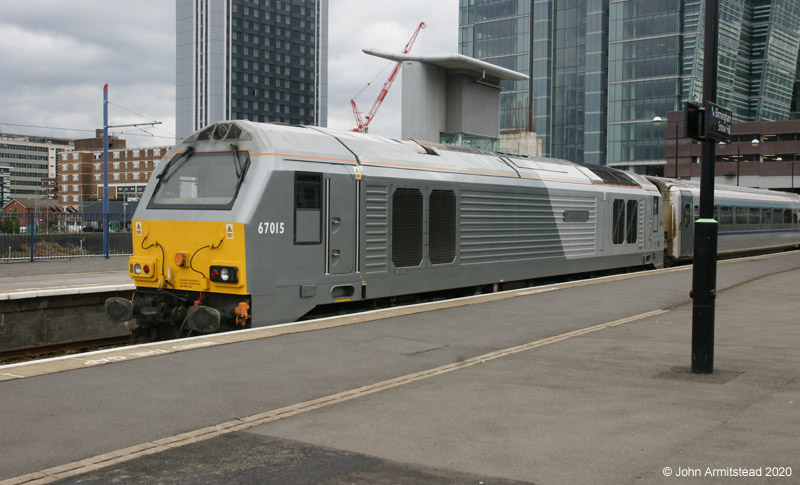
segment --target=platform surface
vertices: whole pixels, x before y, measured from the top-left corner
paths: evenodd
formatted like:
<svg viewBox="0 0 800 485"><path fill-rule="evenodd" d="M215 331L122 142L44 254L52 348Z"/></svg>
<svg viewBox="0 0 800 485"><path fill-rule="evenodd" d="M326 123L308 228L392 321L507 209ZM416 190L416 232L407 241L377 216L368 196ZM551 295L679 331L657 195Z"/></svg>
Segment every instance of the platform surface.
<svg viewBox="0 0 800 485"><path fill-rule="evenodd" d="M691 267L680 268L531 289L353 317L111 351L27 365L0 367L0 484L60 480L64 483L571 483L794 483L799 475L800 389L800 252L719 263L714 374L691 374ZM793 477L766 477L788 472Z"/></svg>
<svg viewBox="0 0 800 485"><path fill-rule="evenodd" d="M92 291L96 287L103 287L102 291L113 291L117 289L133 288L134 286L126 268L128 257L115 256L108 258L86 258L25 261L0 262L0 300L15 298L44 296L72 291L77 288L82 288L86 291Z"/></svg>

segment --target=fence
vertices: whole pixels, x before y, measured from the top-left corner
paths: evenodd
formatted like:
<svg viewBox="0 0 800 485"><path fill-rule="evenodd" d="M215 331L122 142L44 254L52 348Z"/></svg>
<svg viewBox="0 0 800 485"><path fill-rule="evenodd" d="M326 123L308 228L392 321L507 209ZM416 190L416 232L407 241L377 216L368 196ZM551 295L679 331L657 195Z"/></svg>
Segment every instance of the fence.
<svg viewBox="0 0 800 485"><path fill-rule="evenodd" d="M101 214L45 213L0 213L0 259L4 261L65 258L100 257L104 256L103 243L103 218ZM130 231L130 213L109 215L109 255L132 255L132 239Z"/></svg>

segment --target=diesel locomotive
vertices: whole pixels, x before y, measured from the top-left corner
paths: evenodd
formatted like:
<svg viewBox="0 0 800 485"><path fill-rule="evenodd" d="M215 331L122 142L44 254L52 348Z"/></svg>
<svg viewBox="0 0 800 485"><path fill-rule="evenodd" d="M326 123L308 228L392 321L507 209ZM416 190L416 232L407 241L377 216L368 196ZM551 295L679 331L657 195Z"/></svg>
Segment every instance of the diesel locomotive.
<svg viewBox="0 0 800 485"><path fill-rule="evenodd" d="M132 220L133 253L127 267L136 287L133 299L111 298L105 304L110 319L132 322L134 330L155 336L269 325L296 320L314 308L326 304L367 300L626 267L654 266L692 257L692 227L699 198L697 187L686 182L648 177L600 166L587 166L556 159L526 157L314 127L232 121L215 123L191 135L167 154L154 171ZM720 252L800 244L800 199L792 195L732 188L717 195L720 225Z"/></svg>

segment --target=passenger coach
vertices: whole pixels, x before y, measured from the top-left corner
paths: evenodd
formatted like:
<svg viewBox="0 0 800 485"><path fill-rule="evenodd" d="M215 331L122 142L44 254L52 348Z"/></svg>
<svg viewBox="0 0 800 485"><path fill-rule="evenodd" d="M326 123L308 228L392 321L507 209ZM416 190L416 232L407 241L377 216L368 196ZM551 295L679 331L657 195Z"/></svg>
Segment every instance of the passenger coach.
<svg viewBox="0 0 800 485"><path fill-rule="evenodd" d="M714 200L714 218L718 223L718 254L727 255L761 251L771 251L796 247L800 244L800 197L790 193L724 185L715 187ZM698 182L648 177L661 190L665 205L665 256L667 264L691 260L693 256L694 222L699 216L700 188Z"/></svg>

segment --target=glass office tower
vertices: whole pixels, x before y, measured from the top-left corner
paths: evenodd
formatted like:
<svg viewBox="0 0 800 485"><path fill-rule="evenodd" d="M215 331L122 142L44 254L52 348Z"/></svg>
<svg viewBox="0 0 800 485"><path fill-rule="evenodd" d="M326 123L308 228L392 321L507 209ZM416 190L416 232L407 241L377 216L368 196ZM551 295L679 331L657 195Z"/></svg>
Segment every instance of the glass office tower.
<svg viewBox="0 0 800 485"><path fill-rule="evenodd" d="M534 131L543 139L543 154L585 163L624 166L659 167L663 165L665 122L656 127L651 121L657 116L666 119L666 112L682 109L683 102L702 99L703 31L704 0L460 0L460 52L531 75L531 81L509 84L501 95L501 132ZM734 111L734 121L781 120L800 117L800 0L720 0L718 103Z"/></svg>
<svg viewBox="0 0 800 485"><path fill-rule="evenodd" d="M327 34L328 0L176 0L176 135L181 139L212 122L229 119L247 119L252 121L327 126Z"/></svg>

